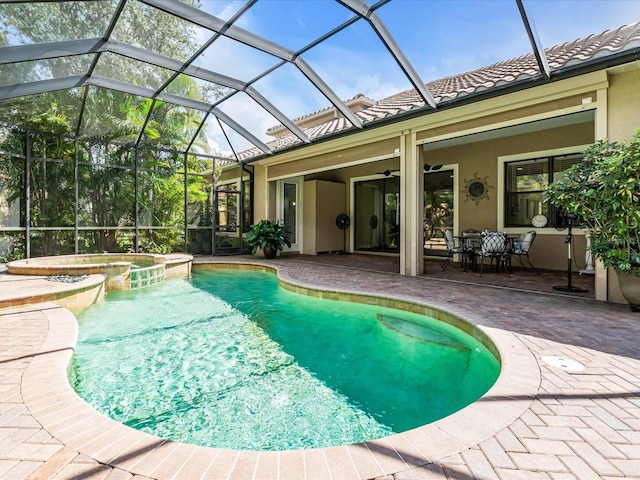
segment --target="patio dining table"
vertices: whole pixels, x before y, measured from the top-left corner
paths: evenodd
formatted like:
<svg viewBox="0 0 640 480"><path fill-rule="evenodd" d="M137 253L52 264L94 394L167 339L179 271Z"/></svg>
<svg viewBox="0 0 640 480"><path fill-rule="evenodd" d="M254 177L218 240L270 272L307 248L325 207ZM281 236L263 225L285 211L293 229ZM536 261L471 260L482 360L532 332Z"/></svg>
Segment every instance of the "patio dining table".
<svg viewBox="0 0 640 480"><path fill-rule="evenodd" d="M491 232L486 230L483 232L463 233L463 235L456 237L463 247L464 255L463 259L465 270L469 264L472 271L477 273L478 267L478 257L482 255L481 251L482 247L482 234L501 233L503 232ZM505 234L506 238L506 242L502 259L506 273L512 273L511 268L511 253L513 250L516 242L520 237L517 235L511 235ZM499 271L499 262L497 262L496 271Z"/></svg>

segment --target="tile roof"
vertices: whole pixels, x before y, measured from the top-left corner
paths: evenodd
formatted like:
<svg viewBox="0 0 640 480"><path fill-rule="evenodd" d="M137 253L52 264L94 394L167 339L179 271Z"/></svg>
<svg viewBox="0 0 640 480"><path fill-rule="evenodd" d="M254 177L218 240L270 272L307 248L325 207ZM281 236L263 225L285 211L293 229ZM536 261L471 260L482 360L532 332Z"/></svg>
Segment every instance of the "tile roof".
<svg viewBox="0 0 640 480"><path fill-rule="evenodd" d="M460 74L433 81L426 84L436 101L436 106L523 82L541 78L539 68L534 55L532 53ZM636 49L640 49L640 22L639 22L545 49L546 58L552 73L552 78L564 71L593 63L597 64L599 60ZM397 116L410 112L429 109L415 89L410 89L373 103L373 105L355 113L365 125ZM313 140L355 128L342 116L302 130ZM303 143L291 133L267 143L274 153ZM238 153L239 159L244 161L265 155L260 149L254 148ZM327 108L295 119L295 123L334 107ZM272 127L269 131L275 130L280 126Z"/></svg>

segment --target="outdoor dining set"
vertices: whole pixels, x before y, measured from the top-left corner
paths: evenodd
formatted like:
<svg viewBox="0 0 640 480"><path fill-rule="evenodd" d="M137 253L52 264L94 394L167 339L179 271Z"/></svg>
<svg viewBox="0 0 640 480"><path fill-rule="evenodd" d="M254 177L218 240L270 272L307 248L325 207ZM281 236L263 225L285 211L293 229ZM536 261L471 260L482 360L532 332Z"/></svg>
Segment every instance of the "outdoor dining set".
<svg viewBox="0 0 640 480"><path fill-rule="evenodd" d="M518 235L510 235L504 232L494 232L469 229L463 231L460 236L454 236L450 230L445 230L444 235L447 252L447 260L442 266L442 270L446 269L448 265L456 256L460 259L465 273L468 269L483 274L485 261L489 263L489 268L495 265L495 271L502 269L507 273L511 273L511 264L514 257L518 260L523 268L528 266L537 272L529 257L529 253L536 236L536 231L532 230Z"/></svg>

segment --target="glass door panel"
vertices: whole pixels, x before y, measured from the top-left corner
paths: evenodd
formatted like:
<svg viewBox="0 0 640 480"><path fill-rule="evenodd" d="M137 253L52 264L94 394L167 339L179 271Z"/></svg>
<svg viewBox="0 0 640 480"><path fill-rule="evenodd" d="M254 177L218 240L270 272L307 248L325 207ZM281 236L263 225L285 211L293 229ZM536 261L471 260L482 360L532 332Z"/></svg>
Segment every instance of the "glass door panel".
<svg viewBox="0 0 640 480"><path fill-rule="evenodd" d="M292 245L297 244L297 184L293 183L283 183L283 217L284 223L289 229L287 236L287 238Z"/></svg>
<svg viewBox="0 0 640 480"><path fill-rule="evenodd" d="M355 183L355 250L387 252L399 252L400 218L399 191L399 178L394 178L368 180Z"/></svg>
<svg viewBox="0 0 640 480"><path fill-rule="evenodd" d="M399 252L400 237L400 231L399 227L400 223L399 181L399 178L391 178L385 181L385 185L384 208L385 212L384 219L384 251L391 252Z"/></svg>
<svg viewBox="0 0 640 480"><path fill-rule="evenodd" d="M433 254L437 254L446 249L443 234L444 230L453 230L454 224L454 179L452 170L444 170L424 174L424 250L425 255Z"/></svg>
<svg viewBox="0 0 640 480"><path fill-rule="evenodd" d="M355 184L355 205L356 209L355 220L355 250L377 250L381 249L382 210L381 207L383 195L383 180L370 180L372 181L359 182Z"/></svg>

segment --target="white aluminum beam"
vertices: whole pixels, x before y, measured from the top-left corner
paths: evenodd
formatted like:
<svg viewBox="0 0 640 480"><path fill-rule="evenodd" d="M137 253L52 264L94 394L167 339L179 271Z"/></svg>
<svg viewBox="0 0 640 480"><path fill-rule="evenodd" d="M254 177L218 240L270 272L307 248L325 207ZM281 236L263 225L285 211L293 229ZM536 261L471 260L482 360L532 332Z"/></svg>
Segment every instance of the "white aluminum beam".
<svg viewBox="0 0 640 480"><path fill-rule="evenodd" d="M86 84L118 91L142 97L149 98L155 92L152 90L144 87L113 79L96 75L93 75L87 79Z"/></svg>
<svg viewBox="0 0 640 480"><path fill-rule="evenodd" d="M215 115L219 119L225 123L234 130L241 135L250 142L259 148L265 153L271 154L272 152L271 148L252 134L245 129L233 119L216 107L211 110L211 114Z"/></svg>
<svg viewBox="0 0 640 480"><path fill-rule="evenodd" d="M271 149L264 143L230 117L220 110L216 108L211 109L210 105L199 101L187 99L179 96L163 93L155 98L165 102L205 112L210 111L233 129L251 143L259 148L266 153L272 153ZM88 85L93 85L147 98L151 98L156 91L143 87L137 86L105 77L93 76L85 83Z"/></svg>
<svg viewBox="0 0 640 480"><path fill-rule="evenodd" d="M163 68L182 73L207 81L211 82L237 90L242 90L246 87L246 82L202 68L189 65L185 68L183 62L137 47L121 42L113 40L109 40L100 51L106 51L118 54Z"/></svg>
<svg viewBox="0 0 640 480"><path fill-rule="evenodd" d="M294 54L291 50L241 28L232 25L228 26L226 22L197 8L192 7L184 3L170 0L141 0L142 2L183 19L217 33L221 33L230 38L287 61L292 61Z"/></svg>
<svg viewBox="0 0 640 480"><path fill-rule="evenodd" d="M329 87L322 79L301 57L297 57L294 62L294 63L300 70L342 114L345 117L357 128L363 128L362 122L359 118Z"/></svg>
<svg viewBox="0 0 640 480"><path fill-rule="evenodd" d="M382 21L368 4L361 0L337 0L342 4L368 21L389 52L413 86L422 97L426 104L435 109L436 103L434 98L417 72Z"/></svg>
<svg viewBox="0 0 640 480"><path fill-rule="evenodd" d="M249 86L246 90L246 93L278 120L301 140L306 143L311 143L311 141L307 135L285 115L263 96L253 87Z"/></svg>
<svg viewBox="0 0 640 480"><path fill-rule="evenodd" d="M53 91L69 89L79 87L85 85L87 76L79 75L72 76L31 82L12 85L0 86L0 100L13 98L30 95L45 93Z"/></svg>
<svg viewBox="0 0 640 480"><path fill-rule="evenodd" d="M69 56L97 53L105 42L102 38L89 38L91 39L60 41L34 44L10 46L0 47L0 64L5 64L46 59Z"/></svg>

